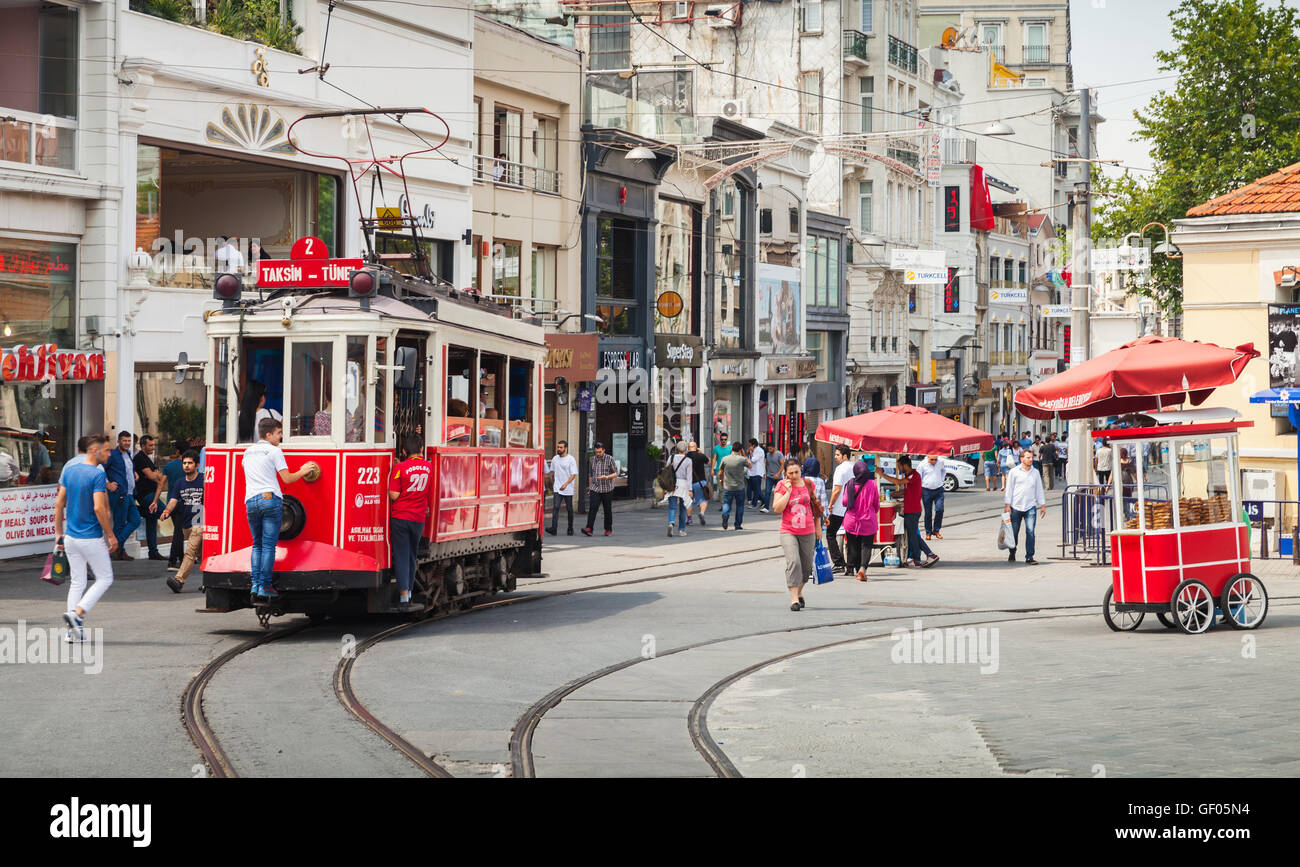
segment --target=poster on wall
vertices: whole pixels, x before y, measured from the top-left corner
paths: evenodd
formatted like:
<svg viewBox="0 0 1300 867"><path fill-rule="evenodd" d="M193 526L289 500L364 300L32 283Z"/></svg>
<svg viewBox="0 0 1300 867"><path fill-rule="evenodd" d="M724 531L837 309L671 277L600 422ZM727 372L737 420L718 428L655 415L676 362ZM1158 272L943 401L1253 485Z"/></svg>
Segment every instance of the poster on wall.
<svg viewBox="0 0 1300 867"><path fill-rule="evenodd" d="M760 263L758 270L758 343L760 352L775 354L793 354L801 351L800 323L801 300L800 269L791 267Z"/></svg>
<svg viewBox="0 0 1300 867"><path fill-rule="evenodd" d="M1300 305L1270 304L1268 312L1268 325L1270 388L1277 389L1285 388L1290 389L1297 387L1296 367L1297 343L1300 338Z"/></svg>

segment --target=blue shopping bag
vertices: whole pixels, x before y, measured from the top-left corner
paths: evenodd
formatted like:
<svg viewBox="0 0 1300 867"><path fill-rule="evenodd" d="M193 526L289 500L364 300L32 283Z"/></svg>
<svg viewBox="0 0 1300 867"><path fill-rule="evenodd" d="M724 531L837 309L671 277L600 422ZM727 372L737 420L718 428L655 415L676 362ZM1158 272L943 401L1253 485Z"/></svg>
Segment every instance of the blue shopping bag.
<svg viewBox="0 0 1300 867"><path fill-rule="evenodd" d="M816 543L814 562L815 566L814 575L814 584L821 585L833 581L833 573L832 562L827 547L819 539Z"/></svg>

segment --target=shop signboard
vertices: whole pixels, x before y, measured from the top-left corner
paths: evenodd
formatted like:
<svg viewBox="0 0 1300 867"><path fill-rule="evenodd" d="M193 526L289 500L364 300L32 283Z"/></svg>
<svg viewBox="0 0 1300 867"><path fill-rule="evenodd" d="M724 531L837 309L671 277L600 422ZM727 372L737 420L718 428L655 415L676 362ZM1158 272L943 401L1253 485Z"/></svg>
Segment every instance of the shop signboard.
<svg viewBox="0 0 1300 867"><path fill-rule="evenodd" d="M1028 303L1028 289L990 288L988 291L989 303L1013 304L1023 304Z"/></svg>
<svg viewBox="0 0 1300 867"><path fill-rule="evenodd" d="M697 368L703 366L703 339L693 335L657 334L655 338L655 365L660 368L681 368L688 367Z"/></svg>
<svg viewBox="0 0 1300 867"><path fill-rule="evenodd" d="M583 382L596 380L598 373L598 336L594 334L569 334L549 333L545 335L546 354L544 372L544 380L547 384L554 382L557 377L563 377L569 382Z"/></svg>
<svg viewBox="0 0 1300 867"><path fill-rule="evenodd" d="M754 363L752 359L738 358L715 358L710 361L710 377L713 382L736 381L752 381L754 377Z"/></svg>
<svg viewBox="0 0 1300 867"><path fill-rule="evenodd" d="M36 346L20 345L0 351L0 373L5 383L22 382L42 382L51 380L69 382L103 381L105 377L105 361L103 353L62 349L52 343Z"/></svg>
<svg viewBox="0 0 1300 867"><path fill-rule="evenodd" d="M15 487L0 489L0 546L17 545L51 539L55 536L55 505L59 488L52 485L44 485L37 487Z"/></svg>

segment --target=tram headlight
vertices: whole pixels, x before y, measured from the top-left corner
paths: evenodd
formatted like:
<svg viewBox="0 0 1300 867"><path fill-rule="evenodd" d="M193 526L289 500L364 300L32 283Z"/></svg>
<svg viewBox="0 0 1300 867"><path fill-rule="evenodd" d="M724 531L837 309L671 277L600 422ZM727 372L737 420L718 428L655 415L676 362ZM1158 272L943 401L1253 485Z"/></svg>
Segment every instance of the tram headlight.
<svg viewBox="0 0 1300 867"><path fill-rule="evenodd" d="M379 285L379 275L374 269L360 269L351 272L349 276L348 298L372 298L376 296Z"/></svg>
<svg viewBox="0 0 1300 867"><path fill-rule="evenodd" d="M223 306L232 307L242 297L243 281L240 275L232 273L219 273L215 275L213 286L213 297L223 302Z"/></svg>

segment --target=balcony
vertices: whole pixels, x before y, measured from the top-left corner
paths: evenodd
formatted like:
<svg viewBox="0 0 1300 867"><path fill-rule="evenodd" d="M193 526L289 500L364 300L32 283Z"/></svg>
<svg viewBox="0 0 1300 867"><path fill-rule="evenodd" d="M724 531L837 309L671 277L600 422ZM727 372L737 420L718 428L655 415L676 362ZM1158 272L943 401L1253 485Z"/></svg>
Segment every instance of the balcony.
<svg viewBox="0 0 1300 867"><path fill-rule="evenodd" d="M1045 45L1023 45L1022 50L1023 56L1022 65L1027 66L1041 66L1050 64L1050 47Z"/></svg>
<svg viewBox="0 0 1300 867"><path fill-rule="evenodd" d="M949 165L956 164L972 164L976 162L976 143L975 139L953 138L944 138L942 144L943 164Z"/></svg>
<svg viewBox="0 0 1300 867"><path fill-rule="evenodd" d="M479 182L491 182L498 185L520 188L548 194L560 194L561 174L557 170L528 165L518 162L497 159L488 155L476 154L474 158L474 181Z"/></svg>
<svg viewBox="0 0 1300 867"><path fill-rule="evenodd" d="M0 107L0 161L40 167L73 171L76 167L76 144L77 122L73 120Z"/></svg>
<svg viewBox="0 0 1300 867"><path fill-rule="evenodd" d="M288 4L267 3L254 0L205 0L191 4L174 0L130 0L130 10L182 24L195 26L237 39L254 42L287 52L300 53L296 42L303 29L295 23L287 10Z"/></svg>
<svg viewBox="0 0 1300 867"><path fill-rule="evenodd" d="M916 48L890 35L888 43L888 62L893 65L914 75L918 74L918 56Z"/></svg>
<svg viewBox="0 0 1300 867"><path fill-rule="evenodd" d="M868 54L868 42L870 35L857 30L847 30L842 30L843 48L843 60L847 71L855 71L859 68L864 68L869 65L870 60Z"/></svg>

